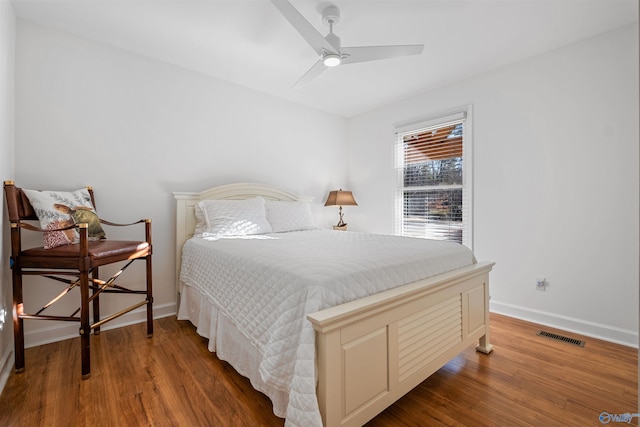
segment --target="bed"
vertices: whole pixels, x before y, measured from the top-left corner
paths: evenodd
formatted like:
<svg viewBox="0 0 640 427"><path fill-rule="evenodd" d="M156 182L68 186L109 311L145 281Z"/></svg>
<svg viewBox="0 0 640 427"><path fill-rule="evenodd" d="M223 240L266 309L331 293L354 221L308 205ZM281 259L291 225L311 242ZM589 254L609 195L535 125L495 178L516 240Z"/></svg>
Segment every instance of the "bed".
<svg viewBox="0 0 640 427"><path fill-rule="evenodd" d="M271 216L273 229L240 236L213 236L202 233L203 215L207 200L248 201L261 200L270 212L278 213L282 206L299 208L310 201L283 190L260 184L231 184L196 192L176 192L176 265L179 305L178 318L194 323L199 334L209 339L208 349L249 379L254 387L271 398L275 415L285 418L286 426L357 426L365 423L408 392L470 345L477 343L476 350L489 354L492 350L489 338L489 273L494 263L476 261L472 253L465 248L450 242L433 242L444 245L424 250L435 255L429 264L413 255L419 251L411 245L422 245L425 240L320 229L311 227L289 230L282 226L283 216ZM400 270L392 268L399 259L411 262Z"/></svg>

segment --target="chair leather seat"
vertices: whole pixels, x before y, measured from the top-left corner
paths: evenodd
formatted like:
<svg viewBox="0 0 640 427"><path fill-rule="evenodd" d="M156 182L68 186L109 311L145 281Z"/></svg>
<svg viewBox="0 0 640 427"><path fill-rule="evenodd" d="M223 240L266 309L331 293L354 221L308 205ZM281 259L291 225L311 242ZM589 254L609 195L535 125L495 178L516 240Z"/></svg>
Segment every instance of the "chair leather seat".
<svg viewBox="0 0 640 427"><path fill-rule="evenodd" d="M127 259L136 258L142 256L149 251L150 246L147 242L141 241L133 241L107 240L92 241L88 243L89 256L92 261L98 261L107 258ZM20 252L20 257L47 257L78 258L79 254L79 244L70 244L48 249L44 249L44 247L31 248Z"/></svg>

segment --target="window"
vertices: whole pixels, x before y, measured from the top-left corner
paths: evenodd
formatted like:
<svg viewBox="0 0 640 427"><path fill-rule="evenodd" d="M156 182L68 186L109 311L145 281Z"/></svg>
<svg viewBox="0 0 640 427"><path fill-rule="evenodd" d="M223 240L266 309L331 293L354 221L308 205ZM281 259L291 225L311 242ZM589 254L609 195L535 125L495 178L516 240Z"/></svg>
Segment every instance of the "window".
<svg viewBox="0 0 640 427"><path fill-rule="evenodd" d="M467 111L461 112L434 119L401 126L396 129L396 152L398 179L396 202L396 235L456 241L471 248L470 215L471 210L470 183L470 145L468 136Z"/></svg>

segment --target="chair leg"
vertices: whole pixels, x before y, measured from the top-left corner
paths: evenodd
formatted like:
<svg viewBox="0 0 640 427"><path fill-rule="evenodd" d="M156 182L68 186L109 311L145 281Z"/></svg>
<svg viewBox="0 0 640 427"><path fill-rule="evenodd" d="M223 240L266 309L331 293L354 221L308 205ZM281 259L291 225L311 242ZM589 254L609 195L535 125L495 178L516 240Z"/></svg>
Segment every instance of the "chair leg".
<svg viewBox="0 0 640 427"><path fill-rule="evenodd" d="M91 376L90 361L90 337L91 329L89 321L89 276L88 271L80 271L81 314L80 324L81 323L80 331L81 339L81 352L82 374L82 379L87 379Z"/></svg>
<svg viewBox="0 0 640 427"><path fill-rule="evenodd" d="M98 292L94 289L92 291L92 297L94 298L92 302L93 314L93 324L100 322L100 308L99 295L94 295ZM98 267L94 267L92 274L92 278L95 279L99 278L99 271ZM100 332L100 326L96 326L93 331L94 335L98 335Z"/></svg>
<svg viewBox="0 0 640 427"><path fill-rule="evenodd" d="M146 257L146 282L147 304L147 334L149 338L153 335L153 303L152 280L152 258L151 254Z"/></svg>
<svg viewBox="0 0 640 427"><path fill-rule="evenodd" d="M12 309L14 329L14 346L15 368L15 372L18 373L24 372L25 368L24 328L24 320L20 316L23 312L22 278L22 273L20 269L14 266L12 271L13 285L13 309Z"/></svg>

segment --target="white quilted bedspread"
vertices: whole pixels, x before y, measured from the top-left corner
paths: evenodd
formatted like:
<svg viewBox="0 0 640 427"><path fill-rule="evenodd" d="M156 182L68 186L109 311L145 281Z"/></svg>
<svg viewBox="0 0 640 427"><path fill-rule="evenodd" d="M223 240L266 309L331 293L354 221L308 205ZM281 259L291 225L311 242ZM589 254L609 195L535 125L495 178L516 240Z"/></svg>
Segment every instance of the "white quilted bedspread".
<svg viewBox="0 0 640 427"><path fill-rule="evenodd" d="M464 246L454 243L383 235L325 230L304 231L212 240L193 238L184 245L180 282L196 289L218 308L220 314L231 321L256 350L260 380L269 386L265 393L271 389L287 393L289 398L280 409L274 406L274 413L286 418L285 426L313 427L322 425L315 393L315 334L306 314L475 263L473 253Z"/></svg>

